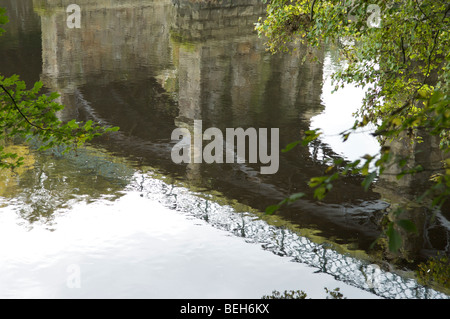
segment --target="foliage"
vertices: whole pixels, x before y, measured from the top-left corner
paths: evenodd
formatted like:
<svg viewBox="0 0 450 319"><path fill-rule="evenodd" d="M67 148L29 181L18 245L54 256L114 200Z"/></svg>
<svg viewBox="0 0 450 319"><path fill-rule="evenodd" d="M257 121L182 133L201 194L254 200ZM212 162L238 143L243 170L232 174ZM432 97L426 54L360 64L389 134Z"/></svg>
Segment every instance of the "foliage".
<svg viewBox="0 0 450 319"><path fill-rule="evenodd" d="M333 290L329 290L328 288L324 288L327 293L328 295L329 293L329 297L326 298L329 299L346 299L340 291L340 288L336 288Z"/></svg>
<svg viewBox="0 0 450 319"><path fill-rule="evenodd" d="M417 272L417 275L420 281L424 284L429 284L430 282L434 282L446 288L450 288L450 261L448 256L442 256L438 255L438 256L431 258L425 263L421 263Z"/></svg>
<svg viewBox="0 0 450 319"><path fill-rule="evenodd" d="M261 298L264 299L306 299L307 295L304 291L297 290L295 291L293 290L289 291L285 290L282 295L282 293L278 291L274 290L271 295L266 295Z"/></svg>
<svg viewBox="0 0 450 319"><path fill-rule="evenodd" d="M0 25L4 25L4 24L8 23L9 20L8 19L6 15L6 9L0 7ZM0 30L0 36L4 31L1 27Z"/></svg>
<svg viewBox="0 0 450 319"><path fill-rule="evenodd" d="M276 290L274 290L271 295L266 295L261 298L264 299L305 299L307 298L307 294L303 291L299 290L292 290L288 291L286 290L282 293ZM327 293L327 299L346 299L340 291L340 288L336 288L333 290L329 290L328 288L324 288L326 293Z"/></svg>
<svg viewBox="0 0 450 319"><path fill-rule="evenodd" d="M6 78L0 75L0 141L12 141L16 139L28 140L33 139L39 139L41 145L40 150L48 149L58 145L66 146L66 150L74 149L93 139L96 136L109 132L118 130L118 127L107 128L89 121L85 123L80 123L74 120L64 123L58 119L57 112L62 110L64 106L54 101L60 96L56 93L46 94L39 94L43 86L42 82L36 82L31 89L27 89L26 84L16 75ZM19 156L13 152L7 152L4 146L0 145L0 169L5 168L13 168L23 164L24 158ZM8 22L4 9L0 8L0 25ZM0 28L0 34L5 31Z"/></svg>
<svg viewBox="0 0 450 319"><path fill-rule="evenodd" d="M438 136L440 140L440 149L447 157L450 149L450 91L449 86L450 72L450 4L444 0L365 0L361 1L331 0L272 0L267 7L267 16L256 24L256 30L267 39L267 48L273 53L292 50L291 43L298 41L305 44L310 48L321 48L328 43L339 46L344 66L332 75L336 90L350 83L365 88L367 93L357 114L354 126L341 133L344 142L360 128L375 125L376 129L373 133L384 146L378 154L369 154L355 161L343 164L342 160L330 159L324 176L312 178L309 185L315 189L314 196L320 200L331 190L333 181L348 174L361 174L365 177L362 185L366 191L387 168L394 166L399 169L398 178L427 171L433 172L432 185L422 196L417 197L418 202L428 199L432 207L441 208L450 196L450 159L445 160L439 169L418 166L408 167L408 158L397 156L389 147L389 142L395 139L407 139L414 143L421 143L423 136ZM398 233L391 224L387 229L391 250L399 247ZM321 135L319 130L303 139L304 144ZM415 230L409 223L401 222L400 226L406 229ZM295 142L288 145L287 150L300 143ZM277 210L273 208L269 212Z"/></svg>

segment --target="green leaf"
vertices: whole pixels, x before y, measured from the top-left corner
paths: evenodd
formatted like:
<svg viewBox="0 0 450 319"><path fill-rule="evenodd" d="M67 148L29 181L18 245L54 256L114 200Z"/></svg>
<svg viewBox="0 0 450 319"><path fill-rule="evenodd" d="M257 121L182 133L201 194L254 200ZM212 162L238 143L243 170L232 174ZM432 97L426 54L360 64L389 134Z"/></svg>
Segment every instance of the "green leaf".
<svg viewBox="0 0 450 319"><path fill-rule="evenodd" d="M305 132L306 137L304 138L303 139L301 142L303 146L306 146L311 142L318 138L321 134L318 129L314 130L309 130Z"/></svg>
<svg viewBox="0 0 450 319"><path fill-rule="evenodd" d="M325 186L320 186L316 188L314 192L314 197L318 199L319 200L323 200L321 199L325 198L325 197L327 190Z"/></svg>
<svg viewBox="0 0 450 319"><path fill-rule="evenodd" d="M411 221L406 219L404 219L396 222L398 226L399 226L408 232L413 233L417 233L417 229L415 224Z"/></svg>
<svg viewBox="0 0 450 319"><path fill-rule="evenodd" d="M72 120L67 123L67 126L71 129L75 129L79 128L79 126L76 121L75 119Z"/></svg>
<svg viewBox="0 0 450 319"><path fill-rule="evenodd" d="M393 222L389 223L388 228L386 232L386 234L388 238L388 246L390 251L393 252L398 252L398 251L401 247L402 243L402 239L400 234L394 229L394 223Z"/></svg>
<svg viewBox="0 0 450 319"><path fill-rule="evenodd" d="M6 11L6 9L2 8L0 8L0 24L5 24L9 22L9 20L7 16L5 15ZM1 30L0 33L1 35Z"/></svg>
<svg viewBox="0 0 450 319"><path fill-rule="evenodd" d="M301 193L296 193L289 196L289 203L295 202L297 200L305 196L305 194L300 192Z"/></svg>
<svg viewBox="0 0 450 319"><path fill-rule="evenodd" d="M373 172L366 176L362 183L362 187L363 186L365 191L367 191L374 180L377 176L377 173L375 172Z"/></svg>
<svg viewBox="0 0 450 319"><path fill-rule="evenodd" d="M300 143L300 141L296 141L294 142L293 142L287 145L282 151L284 153L289 151L293 148Z"/></svg>
<svg viewBox="0 0 450 319"><path fill-rule="evenodd" d="M273 214L280 209L280 206L278 205L271 205L267 207L265 211L265 214L271 215Z"/></svg>
<svg viewBox="0 0 450 319"><path fill-rule="evenodd" d="M435 91L431 97L429 101L429 104L432 105L436 104L442 100L443 98L443 93L440 91Z"/></svg>
<svg viewBox="0 0 450 319"><path fill-rule="evenodd" d="M92 124L93 124L92 120L88 120L85 124L83 128L83 129L87 131L91 129L92 128Z"/></svg>
<svg viewBox="0 0 450 319"><path fill-rule="evenodd" d="M43 82L39 81L35 83L34 85L34 89L37 93L41 88L42 90L43 84Z"/></svg>
<svg viewBox="0 0 450 319"><path fill-rule="evenodd" d="M328 177L326 176L323 176L319 177L313 177L311 178L309 183L307 184L311 187L315 187L323 183Z"/></svg>
<svg viewBox="0 0 450 319"><path fill-rule="evenodd" d="M343 137L343 142L347 141L350 135L350 133L346 133L348 134L344 134Z"/></svg>

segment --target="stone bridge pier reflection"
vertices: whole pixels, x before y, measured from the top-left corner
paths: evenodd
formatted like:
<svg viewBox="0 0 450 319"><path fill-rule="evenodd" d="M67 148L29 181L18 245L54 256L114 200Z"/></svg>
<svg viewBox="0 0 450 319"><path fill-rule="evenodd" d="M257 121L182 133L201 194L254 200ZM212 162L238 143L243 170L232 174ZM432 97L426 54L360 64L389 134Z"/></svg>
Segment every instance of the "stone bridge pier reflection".
<svg viewBox="0 0 450 319"><path fill-rule="evenodd" d="M430 209L429 202L422 204L417 203L416 198L422 194L431 184L430 179L432 175L441 171L443 167L442 162L450 156L445 154L439 148L440 138L423 134L423 143L410 143L408 139L397 140L387 143L395 157L409 157L409 160L404 168L400 169L396 164L385 170L376 186L375 191L381 194L382 198L391 204L388 216L389 221L407 219L413 222L418 232L413 233L407 232L400 228L397 229L405 239L401 249L401 256L406 259L412 259L419 255L424 258L435 255L437 251L446 255L450 255L450 206L448 202L440 209ZM400 179L396 177L403 169L411 169L419 165L425 168L423 172L412 175L407 175ZM401 205L408 208L398 216L394 213Z"/></svg>
<svg viewBox="0 0 450 319"><path fill-rule="evenodd" d="M189 128L193 132L193 120L202 120L204 128L215 127L221 129L223 133L226 128L272 127L277 128L298 123L298 117L318 113L322 108L320 101L322 75L320 66L313 64L301 64L306 49L298 47L294 55L272 56L265 51L264 41L255 35L254 24L265 12L265 5L259 0L251 1L225 1L217 3L174 1L176 12L171 31L171 41L173 45L178 87L177 93L179 114L176 120L177 126ZM187 166L189 178L202 183L202 164L191 164ZM246 165L237 165L235 173L242 174L247 178L259 180L255 169ZM292 132L283 129L283 144L296 136L294 127Z"/></svg>

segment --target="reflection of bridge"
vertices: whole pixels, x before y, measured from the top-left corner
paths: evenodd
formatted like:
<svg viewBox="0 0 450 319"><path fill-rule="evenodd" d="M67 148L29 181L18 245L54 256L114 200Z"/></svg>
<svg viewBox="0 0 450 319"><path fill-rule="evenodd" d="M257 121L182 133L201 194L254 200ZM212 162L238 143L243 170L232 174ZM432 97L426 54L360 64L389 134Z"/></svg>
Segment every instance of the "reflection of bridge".
<svg viewBox="0 0 450 319"><path fill-rule="evenodd" d="M263 5L249 6L252 1L223 1L222 5L192 3L188 1L139 1L135 0L121 1L118 7L115 1L100 3L85 0L76 2L83 9L81 29L70 29L65 26L65 4L70 1L45 2L34 0L35 7L41 17L43 62L43 80L50 89L62 92L61 101L67 105L65 116L89 116L121 127L121 132L108 144L108 148L144 158L153 165L158 165L191 179L192 183L226 189L225 193L262 209L279 201L293 191L311 193L306 183L310 177L322 175L325 166L311 159L308 149L299 148L281 157L280 172L273 176L258 176L259 168L254 165L201 165L177 166L170 162L171 132L178 125L189 126L193 119L202 119L205 127L212 126L222 129L229 127L280 127L280 144L284 146L300 138L300 130L309 130L309 117L321 111L322 65L303 61L306 48L298 47L294 54L273 56L265 52L264 40L258 38L250 21L263 13ZM361 192L359 178L352 178L339 183L334 187L347 190L327 199L335 205L319 204L305 200L295 203L288 214L299 223L317 225L322 224L331 236L368 237L367 242L371 243L378 233L378 227L370 216L375 211L382 211L384 206L375 201L377 194ZM343 203L366 198L362 208ZM333 155L329 149L322 147L323 154ZM319 60L324 58L319 51Z"/></svg>
<svg viewBox="0 0 450 319"><path fill-rule="evenodd" d="M242 210L238 215L234 207L230 207L228 203L222 205L217 203L213 195L203 194L196 196L179 186L167 184L164 182L136 174L135 182L129 186L144 192L147 196L188 215L204 220L215 227L231 232L238 236L243 237L249 242L261 244L263 248L281 256L290 257L293 261L304 263L318 269L317 272L329 274L339 280L351 285L371 292L383 298L402 299L448 299L449 296L426 287L420 285L409 275L400 275L382 265L372 264L369 259L352 257L348 254L337 251L333 245L319 239L315 241L300 235L298 231L292 229L292 225L287 223L280 227L276 227L250 213ZM301 290L304 287L297 287Z"/></svg>
<svg viewBox="0 0 450 319"><path fill-rule="evenodd" d="M187 168L170 163L170 132L178 125L189 125L193 119L203 119L205 124L220 128L229 127L268 126L282 128L281 146L299 138L299 131L309 129L309 118L322 110L321 100L322 70L320 65L301 62L306 50L300 46L294 55L274 56L265 53L263 42L255 36L251 21L262 13L262 5L248 6L249 1L225 0L221 5L168 0L150 1L135 0L113 1L80 0L76 2L83 8L82 29L67 29L65 22L65 7L73 1L66 0L50 1L32 0L41 19L43 63L42 78L50 89L62 93L61 100L67 107L65 117L90 116L107 123L120 126L123 130L107 146L112 150L145 158L146 162L191 179L198 186L218 189L228 196L261 209L280 200L291 192L310 192L305 182L311 177L321 175L325 167L304 149L296 149L282 157L279 175L261 178L257 173L260 169L249 165L232 166L215 166L193 165ZM377 194L360 192L360 178L350 178L334 186L345 191L328 197L328 203L317 203L306 200L299 201L283 216L303 225L320 225L326 235L345 240L356 238L368 247L379 232L377 221L386 206L377 199ZM319 142L313 146L327 156L334 156L332 150ZM353 204L362 198L367 200Z"/></svg>
<svg viewBox="0 0 450 319"><path fill-rule="evenodd" d="M282 199L291 192L311 192L305 183L310 177L323 175L324 166L310 156L307 149L296 149L282 157L279 174L269 177L258 176L259 167L244 164L231 167L193 164L183 168L170 163L170 133L177 126L190 126L194 119L202 119L205 125L221 128L269 126L282 128L280 145L285 145L299 138L299 131L309 129L309 118L321 111L322 68L320 64L302 62L306 48L298 47L294 54L273 56L265 52L263 40L256 37L253 24L264 11L264 6L259 0L237 1L227 0L216 3L167 0L151 1L128 0L124 1L77 1L83 11L81 29L68 29L65 23L67 0L50 1L34 0L35 9L41 17L43 64L42 78L50 89L62 93L61 102L66 105L64 117L89 116L121 127L122 131L108 146L157 164L190 179L200 185L213 183L213 187L226 188L229 195L252 204L261 209ZM380 231L376 221L386 206L377 200L378 194L361 192L359 178L350 178L335 184L335 189L346 190L329 195L327 204L319 204L305 200L297 202L287 214L299 223L321 225L330 236L348 236L350 230L368 246ZM332 150L318 143L313 146L327 156L333 156ZM367 199L356 205L351 203L362 198Z"/></svg>
<svg viewBox="0 0 450 319"><path fill-rule="evenodd" d="M81 29L69 29L66 24L67 14L64 9L73 1L48 1L34 0L35 9L41 17L43 60L43 74L49 86L66 86L65 81L79 86L87 82L90 76L99 75L105 75L101 80L105 83L123 79L125 71L131 72L147 63L164 67L170 64L170 53L168 27L172 15L166 1L78 1L77 4L82 8Z"/></svg>
<svg viewBox="0 0 450 319"><path fill-rule="evenodd" d="M174 25L174 31L173 36L178 38L179 41L203 41L212 39L219 40L225 40L231 38L235 39L240 36L248 36L249 30L253 30L255 21L256 23L259 17L263 15L265 10L265 4L260 0L233 0L211 1L197 1L193 2L188 0L172 0L177 10L177 18Z"/></svg>

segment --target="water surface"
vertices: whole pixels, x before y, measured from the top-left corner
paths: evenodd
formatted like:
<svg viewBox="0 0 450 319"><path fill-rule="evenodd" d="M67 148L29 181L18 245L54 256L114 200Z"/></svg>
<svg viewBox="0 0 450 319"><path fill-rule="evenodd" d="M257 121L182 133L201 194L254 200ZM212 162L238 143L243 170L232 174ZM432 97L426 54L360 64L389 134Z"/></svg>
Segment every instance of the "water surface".
<svg viewBox="0 0 450 319"><path fill-rule="evenodd" d="M417 284L406 270L393 271L392 266L373 267L384 250L369 248L381 231L380 222L389 204L385 199L390 193L389 188L362 190L360 176L351 176L336 183L333 192L322 202L314 201L307 183L311 177L322 175L326 168L325 159L342 157L350 161L367 153L375 154L380 146L369 134L362 133L343 144L337 134L353 124L352 114L365 93L360 89L351 87L332 95L329 73L339 67L334 50L311 52L299 45L293 54L271 55L265 51L264 41L255 34L253 24L263 12L264 6L256 0L239 3L203 4L186 1L77 1L83 10L81 29L68 29L65 23L67 1L6 1L11 22L0 42L3 75L18 73L29 83L42 79L47 90L61 93L59 101L66 106L61 119L94 119L108 125L120 126L120 132L97 140L87 148L62 156L59 150L43 154L35 152L32 146L17 146L27 159L26 166L15 172L3 172L0 183L2 242L15 243L2 246L0 296L11 297L258 298L277 289L304 290L310 297L325 298L324 288L341 287L345 296L359 298L439 298L445 296ZM174 164L169 156L172 148L171 132L178 127L193 129L193 120L202 120L204 128L279 128L281 147L299 139L305 130L321 127L325 136L308 147L298 147L287 153L281 153L279 171L272 175L260 175L260 164ZM444 215L433 224L431 240L412 249L417 258L423 258L429 251L442 250L449 238ZM308 196L274 216L265 216L262 211L294 192L306 192ZM70 280L79 269L80 287L72 288ZM315 54L319 62L303 57Z"/></svg>

